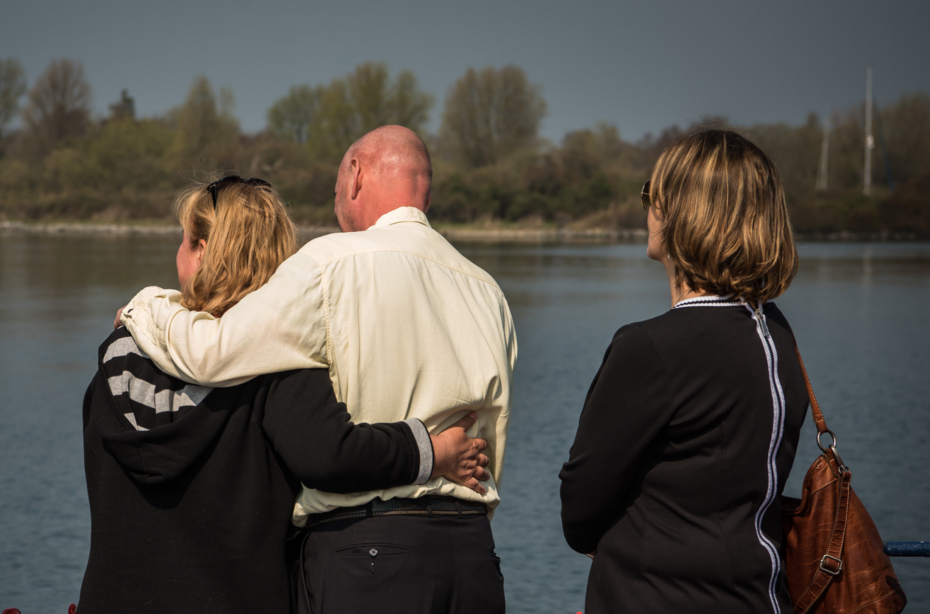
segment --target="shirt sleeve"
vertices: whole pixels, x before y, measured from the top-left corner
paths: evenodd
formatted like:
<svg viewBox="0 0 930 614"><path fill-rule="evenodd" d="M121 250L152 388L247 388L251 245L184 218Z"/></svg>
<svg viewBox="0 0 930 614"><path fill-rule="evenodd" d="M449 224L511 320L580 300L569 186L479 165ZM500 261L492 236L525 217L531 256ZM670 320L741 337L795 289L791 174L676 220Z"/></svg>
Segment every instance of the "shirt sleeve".
<svg viewBox="0 0 930 614"><path fill-rule="evenodd" d="M270 375L262 426L272 445L292 473L306 486L335 493L349 493L386 489L415 483L426 470L427 477L433 466L432 448L427 434L424 442L417 436L427 433L419 420L413 426L410 421L380 424L353 424L344 404L336 401L327 372L321 368Z"/></svg>
<svg viewBox="0 0 930 614"><path fill-rule="evenodd" d="M560 472L563 532L570 547L579 552L588 553L595 551L601 538L622 514L649 448L671 420L671 403L667 390L667 375L659 353L649 336L635 324L618 330L588 393L568 461Z"/></svg>
<svg viewBox="0 0 930 614"><path fill-rule="evenodd" d="M327 368L330 363L327 346L328 326L321 267L313 257L299 252L282 264L266 284L248 295L218 319L205 312L193 312L181 306L180 292L151 287L140 292L124 309L121 321L130 331L137 344L164 372L188 382L206 386L223 387L236 385L262 374L302 368Z"/></svg>

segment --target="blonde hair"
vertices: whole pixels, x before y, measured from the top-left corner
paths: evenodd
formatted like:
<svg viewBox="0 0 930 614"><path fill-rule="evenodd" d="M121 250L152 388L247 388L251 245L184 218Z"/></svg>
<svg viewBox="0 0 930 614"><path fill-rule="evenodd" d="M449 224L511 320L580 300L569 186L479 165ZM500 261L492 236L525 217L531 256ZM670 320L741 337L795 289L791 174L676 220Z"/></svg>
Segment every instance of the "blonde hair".
<svg viewBox="0 0 930 614"><path fill-rule="evenodd" d="M659 157L651 178L652 201L662 214L661 235L669 258L675 266L677 282L687 284L692 290L738 297L753 303L770 300L780 295L788 288L798 269L798 257L780 176L773 162L755 145L739 134L725 130L707 130L683 138L669 146Z"/></svg>
<svg viewBox="0 0 930 614"><path fill-rule="evenodd" d="M219 318L244 297L266 283L281 263L295 253L297 248L296 229L276 191L272 187L240 182L231 182L219 186L215 208L206 183L193 186L180 194L173 205L176 215L191 244L196 245L202 238L207 244L200 266L183 286L181 304L188 309L208 312Z"/></svg>

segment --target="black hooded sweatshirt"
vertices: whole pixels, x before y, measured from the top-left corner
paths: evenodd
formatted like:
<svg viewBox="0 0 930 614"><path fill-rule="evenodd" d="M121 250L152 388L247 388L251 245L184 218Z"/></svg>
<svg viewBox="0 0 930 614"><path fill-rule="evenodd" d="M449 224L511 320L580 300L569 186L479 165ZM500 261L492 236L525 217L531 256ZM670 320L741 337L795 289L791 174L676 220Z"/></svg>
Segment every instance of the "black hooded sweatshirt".
<svg viewBox="0 0 930 614"><path fill-rule="evenodd" d="M192 385L163 374L139 349L123 327L113 333L99 349L99 369L85 396L83 408L85 470L92 519L91 548L78 606L79 614L155 612L164 613L287 613L290 609L289 581L285 548L294 501L301 484L331 492L357 492L415 483L420 472L421 448L409 424L353 425L344 405L336 402L326 370L300 370L262 376L235 387L213 389Z"/></svg>

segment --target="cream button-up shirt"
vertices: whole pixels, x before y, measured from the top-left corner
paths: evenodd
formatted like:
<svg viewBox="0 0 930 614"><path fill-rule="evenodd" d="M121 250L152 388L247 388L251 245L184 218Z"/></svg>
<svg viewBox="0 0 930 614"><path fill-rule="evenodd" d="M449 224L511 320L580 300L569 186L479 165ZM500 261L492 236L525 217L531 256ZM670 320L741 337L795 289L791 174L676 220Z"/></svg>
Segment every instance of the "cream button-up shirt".
<svg viewBox="0 0 930 614"><path fill-rule="evenodd" d="M414 497L435 494L486 502L491 510L499 503L499 491L511 405L511 386L518 345L508 303L493 278L464 257L430 226L422 211L404 206L384 215L367 231L328 235L311 241L281 265L266 285L245 297L219 319L203 312L192 312L180 306L180 292L146 287L124 309L122 319L141 349L165 372L192 383L208 386L233 386L261 374L301 368L327 368L338 400L345 402L355 422L374 423L419 418L432 433L450 426L470 410L477 410L478 421L468 434L488 440L490 478L485 496L440 477L420 484L346 495L305 488L295 504L294 523L302 527L308 514L363 504L375 498Z"/></svg>

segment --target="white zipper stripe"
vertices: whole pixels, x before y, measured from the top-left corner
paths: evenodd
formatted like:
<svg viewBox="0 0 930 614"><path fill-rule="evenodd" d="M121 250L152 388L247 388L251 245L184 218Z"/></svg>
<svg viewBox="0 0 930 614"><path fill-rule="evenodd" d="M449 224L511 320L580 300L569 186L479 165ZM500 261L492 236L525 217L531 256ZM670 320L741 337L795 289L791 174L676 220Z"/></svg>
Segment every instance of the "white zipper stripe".
<svg viewBox="0 0 930 614"><path fill-rule="evenodd" d="M762 531L762 520L774 501L777 493L778 480L776 459L783 435L785 411L785 397L778 374L778 354L763 315L761 320L756 314L755 310L744 300L726 297L697 297L681 301L675 305L673 309L689 307L722 307L743 306L748 310L756 324L757 333L765 351L773 406L773 423L766 463L768 480L766 496L755 517L755 531L760 544L769 555L772 567L768 588L768 595L775 614L781 614L777 596L777 584L780 571L780 559L777 549Z"/></svg>
<svg viewBox="0 0 930 614"><path fill-rule="evenodd" d="M776 459L783 434L785 408L783 391L778 374L778 355L772 338L764 333L765 325L747 303L745 307L750 311L752 319L756 322L757 333L765 351L773 405L773 423L767 460L768 485L765 499L756 514L755 527L758 540L768 553L772 564L772 572L769 583L769 597L775 614L780 614L776 592L777 582L780 571L780 558L776 548L762 531L762 520L775 499L778 481Z"/></svg>

